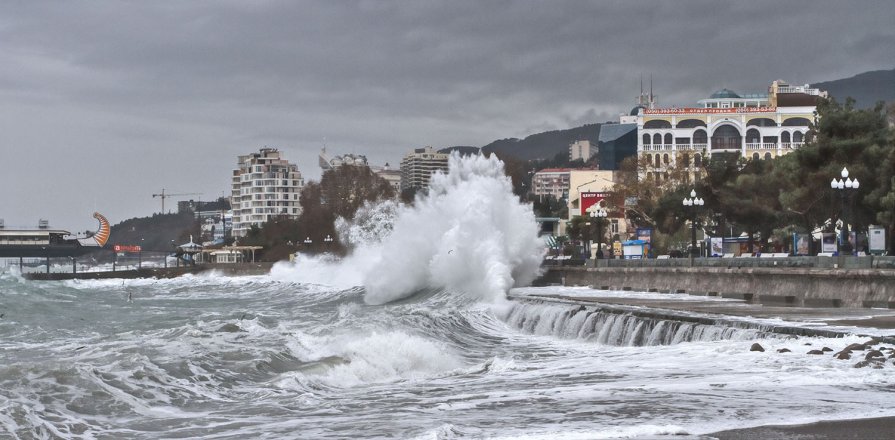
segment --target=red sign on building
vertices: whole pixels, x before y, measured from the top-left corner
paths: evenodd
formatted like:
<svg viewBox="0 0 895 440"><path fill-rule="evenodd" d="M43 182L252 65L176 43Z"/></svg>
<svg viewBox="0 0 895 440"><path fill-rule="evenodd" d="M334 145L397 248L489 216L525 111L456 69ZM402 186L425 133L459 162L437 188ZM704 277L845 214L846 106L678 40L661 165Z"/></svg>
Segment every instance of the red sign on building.
<svg viewBox="0 0 895 440"><path fill-rule="evenodd" d="M141 246L137 245L114 245L114 251L117 252L141 252Z"/></svg>
<svg viewBox="0 0 895 440"><path fill-rule="evenodd" d="M596 204L600 202L608 197L608 193L604 192L582 192L580 195L580 215L585 216L589 215L587 209Z"/></svg>

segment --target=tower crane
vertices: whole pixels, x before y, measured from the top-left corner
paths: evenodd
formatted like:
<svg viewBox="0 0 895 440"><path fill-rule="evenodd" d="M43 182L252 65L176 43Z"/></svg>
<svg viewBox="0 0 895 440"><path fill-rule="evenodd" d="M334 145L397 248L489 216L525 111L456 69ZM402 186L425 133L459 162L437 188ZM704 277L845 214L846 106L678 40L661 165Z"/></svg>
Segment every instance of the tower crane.
<svg viewBox="0 0 895 440"><path fill-rule="evenodd" d="M164 187L161 192L162 193L156 194L152 194L153 199L157 197L161 198L161 213L164 214L165 212L164 207L165 203L165 199L170 197L187 196L196 195L200 195L203 193L175 193L177 194L166 193Z"/></svg>

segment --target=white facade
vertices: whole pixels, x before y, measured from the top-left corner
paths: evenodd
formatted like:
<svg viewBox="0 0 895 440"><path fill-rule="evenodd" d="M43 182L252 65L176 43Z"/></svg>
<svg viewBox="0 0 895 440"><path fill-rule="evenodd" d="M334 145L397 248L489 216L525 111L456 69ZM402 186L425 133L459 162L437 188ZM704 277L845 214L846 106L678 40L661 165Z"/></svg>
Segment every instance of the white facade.
<svg viewBox="0 0 895 440"><path fill-rule="evenodd" d="M653 108L641 109L637 117L638 131L638 157L652 165L641 173L648 179L661 179L668 167L675 164L696 168L714 153L737 153L747 159L768 159L786 154L804 145L809 126L814 120L816 98L826 96L825 92L806 87L792 87L779 80L771 84L768 94L740 95L726 89L714 93L711 97L699 101L700 107L688 108Z"/></svg>
<svg viewBox="0 0 895 440"><path fill-rule="evenodd" d="M412 152L405 155L401 162L400 168L401 176L400 185L402 191L412 188L427 188L432 174L439 170L447 171L449 154L440 153L428 145L424 148L416 149Z"/></svg>
<svg viewBox="0 0 895 440"><path fill-rule="evenodd" d="M304 183L297 166L281 158L279 150L271 148L262 148L260 152L238 157L238 168L233 171L231 204L233 215L233 223L232 236L243 237L252 225L261 226L273 217L283 216L296 219L300 214L299 195Z"/></svg>

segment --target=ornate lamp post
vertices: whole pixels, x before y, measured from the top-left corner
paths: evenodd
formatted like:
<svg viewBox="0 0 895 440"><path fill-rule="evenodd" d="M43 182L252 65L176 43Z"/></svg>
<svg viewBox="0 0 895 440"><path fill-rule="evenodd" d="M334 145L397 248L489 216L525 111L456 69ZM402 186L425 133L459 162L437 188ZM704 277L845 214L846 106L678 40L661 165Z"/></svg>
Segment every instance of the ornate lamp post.
<svg viewBox="0 0 895 440"><path fill-rule="evenodd" d="M842 221L841 234L838 244L839 255L852 255L853 247L849 240L849 232L847 220L847 216L848 202L860 186L859 180L848 178L849 174L848 170L844 167L841 172L842 179L833 178L831 182L831 187L841 200L840 219Z"/></svg>
<svg viewBox="0 0 895 440"><path fill-rule="evenodd" d="M328 253L329 249L330 243L332 243L334 240L328 233L327 236L322 240L325 242L325 246Z"/></svg>
<svg viewBox="0 0 895 440"><path fill-rule="evenodd" d="M596 259L602 259L604 255L602 251L602 240L603 234L602 227L603 219L608 217L607 211L598 205L595 205L595 208L589 209L589 215L594 223L596 223L597 229L597 233L598 249L596 255Z"/></svg>
<svg viewBox="0 0 895 440"><path fill-rule="evenodd" d="M306 237L306 238L303 242L305 245L307 250L311 249L310 248L310 245L314 242L308 237Z"/></svg>
<svg viewBox="0 0 895 440"><path fill-rule="evenodd" d="M694 188L690 193L690 198L685 197L682 202L684 207L689 208L691 225L691 245L689 253L691 260L698 254L698 250L696 246L696 216L697 208L704 205L704 199L698 198Z"/></svg>

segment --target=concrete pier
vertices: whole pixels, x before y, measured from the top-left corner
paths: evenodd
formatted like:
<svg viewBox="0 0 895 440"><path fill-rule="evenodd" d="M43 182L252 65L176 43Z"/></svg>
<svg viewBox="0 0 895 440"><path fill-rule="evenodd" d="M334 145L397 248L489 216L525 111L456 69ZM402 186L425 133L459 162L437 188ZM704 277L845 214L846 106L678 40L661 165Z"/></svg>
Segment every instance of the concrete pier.
<svg viewBox="0 0 895 440"><path fill-rule="evenodd" d="M43 280L47 281L81 279L113 279L117 278L124 279L149 278L173 278L188 274L198 274L213 271L228 276L262 275L269 273L274 263L264 262L260 263L208 264L204 264L193 266L158 268L144 268L132 270L107 271L103 272L57 273L24 273L23 277L30 280Z"/></svg>

